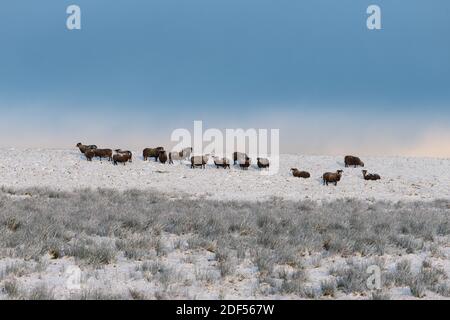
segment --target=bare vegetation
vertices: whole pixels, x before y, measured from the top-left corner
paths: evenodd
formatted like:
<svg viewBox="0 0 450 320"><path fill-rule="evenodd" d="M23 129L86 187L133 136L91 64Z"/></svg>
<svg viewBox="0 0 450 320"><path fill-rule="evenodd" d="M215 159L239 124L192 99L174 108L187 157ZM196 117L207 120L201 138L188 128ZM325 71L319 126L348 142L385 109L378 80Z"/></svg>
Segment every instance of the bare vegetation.
<svg viewBox="0 0 450 320"><path fill-rule="evenodd" d="M182 197L174 201L170 196L154 192L131 190L121 192L104 189L63 192L34 188L19 191L9 189L0 191L0 260L14 258L39 264L43 256L49 255L53 259L72 259L83 268L101 269L125 261L133 265L129 273L137 280L150 282L154 291L150 293L128 286L119 294L93 289L86 289L77 297L84 299L106 299L119 298L130 299L196 297L190 293L189 288L229 285L241 281L250 270L255 273L255 281L248 285L247 295L274 296L292 296L304 298L335 297L339 295L361 294L373 299L388 299L387 291L371 292L366 287L367 265L377 264L383 271L383 287L410 287L412 295L423 298L429 290L441 296L450 296L445 272L426 260L418 272L411 272L411 266L407 260L398 262L394 270L388 271L382 260L373 257L387 255L394 256L423 253L435 248L436 239L447 246L450 233L449 201L398 203L382 202L372 203L348 199L320 203L306 200L294 202L273 198L264 202L249 202L204 200L200 201ZM18 297L20 286L10 278L19 279L32 273L45 272L46 265L41 265L42 271L21 263L0 264L0 283L6 296ZM356 257L362 257L358 261L350 258L343 264L329 268L330 279L312 285L307 268L321 268L326 265L328 257ZM31 299L50 299L54 297L53 291L44 285L25 291L22 296ZM167 263L178 254L185 266L178 270Z"/></svg>

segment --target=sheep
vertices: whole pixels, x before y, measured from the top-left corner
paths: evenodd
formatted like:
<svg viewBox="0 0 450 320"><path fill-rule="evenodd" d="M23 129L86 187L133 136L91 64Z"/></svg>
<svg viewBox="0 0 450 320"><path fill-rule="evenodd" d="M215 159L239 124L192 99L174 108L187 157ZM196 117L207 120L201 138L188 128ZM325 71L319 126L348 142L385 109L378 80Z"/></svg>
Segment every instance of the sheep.
<svg viewBox="0 0 450 320"><path fill-rule="evenodd" d="M258 156L257 161L258 168L269 168L270 163L268 159L266 158L259 158Z"/></svg>
<svg viewBox="0 0 450 320"><path fill-rule="evenodd" d="M310 178L310 173L305 171L300 171L296 168L292 168L291 170L294 177L303 178Z"/></svg>
<svg viewBox="0 0 450 320"><path fill-rule="evenodd" d="M367 174L367 170L362 170L363 176L364 179L367 180L379 180L381 179L380 175L376 174Z"/></svg>
<svg viewBox="0 0 450 320"><path fill-rule="evenodd" d="M113 164L116 165L120 162L121 163L126 164L126 162L130 161L132 154L131 156L131 152L129 153L118 153L113 155Z"/></svg>
<svg viewBox="0 0 450 320"><path fill-rule="evenodd" d="M167 154L168 153L164 150L160 150L159 152L159 156L158 157L160 162L164 164L165 164L168 159Z"/></svg>
<svg viewBox="0 0 450 320"><path fill-rule="evenodd" d="M187 148L181 149L183 150L179 152L173 151L175 152L169 152L169 164L173 164L173 160L184 160L189 158L192 151L192 148L191 147Z"/></svg>
<svg viewBox="0 0 450 320"><path fill-rule="evenodd" d="M192 147L188 147L183 149L182 148L181 154L184 160L189 159L191 154L193 150L193 148Z"/></svg>
<svg viewBox="0 0 450 320"><path fill-rule="evenodd" d="M164 148L162 147L159 147L155 148L145 148L143 151L143 158L145 162L149 157L154 157L156 162L158 160L160 151L164 150Z"/></svg>
<svg viewBox="0 0 450 320"><path fill-rule="evenodd" d="M108 158L109 161L112 161L112 150L110 149L92 149L95 157L99 157L101 161L103 157L104 158Z"/></svg>
<svg viewBox="0 0 450 320"><path fill-rule="evenodd" d="M92 161L92 159L95 155L94 149L88 149L86 150L85 150L84 154L86 157L87 161Z"/></svg>
<svg viewBox="0 0 450 320"><path fill-rule="evenodd" d="M200 166L204 169L209 159L209 157L208 155L204 155L202 156L192 156L191 159L191 168L195 168L196 166Z"/></svg>
<svg viewBox="0 0 450 320"><path fill-rule="evenodd" d="M350 156L348 155L344 157L345 167L354 166L355 168L358 166L364 167L364 162L362 162L360 158L355 156Z"/></svg>
<svg viewBox="0 0 450 320"><path fill-rule="evenodd" d="M239 163L239 166L242 168L240 169L247 170L250 165L251 160L249 160L251 159L247 157L244 163Z"/></svg>
<svg viewBox="0 0 450 320"><path fill-rule="evenodd" d="M234 151L233 156L234 165L236 165L237 161L245 161L251 159L244 153L239 152L235 152Z"/></svg>
<svg viewBox="0 0 450 320"><path fill-rule="evenodd" d="M80 152L84 154L87 151L85 150L92 149L97 149L97 146L95 145L84 145L81 143L77 143L76 147L78 147L80 151Z"/></svg>
<svg viewBox="0 0 450 320"><path fill-rule="evenodd" d="M116 149L115 152L118 154L124 155L128 155L128 160L131 164L132 160L132 152L127 150Z"/></svg>
<svg viewBox="0 0 450 320"><path fill-rule="evenodd" d="M214 163L215 164L217 168L222 167L225 169L227 168L230 169L230 161L226 158L225 157L221 158L217 157L213 157Z"/></svg>
<svg viewBox="0 0 450 320"><path fill-rule="evenodd" d="M338 181L340 181L343 171L338 169L336 173L327 172L323 174L323 181L324 185L328 185L328 183L334 183L336 187Z"/></svg>

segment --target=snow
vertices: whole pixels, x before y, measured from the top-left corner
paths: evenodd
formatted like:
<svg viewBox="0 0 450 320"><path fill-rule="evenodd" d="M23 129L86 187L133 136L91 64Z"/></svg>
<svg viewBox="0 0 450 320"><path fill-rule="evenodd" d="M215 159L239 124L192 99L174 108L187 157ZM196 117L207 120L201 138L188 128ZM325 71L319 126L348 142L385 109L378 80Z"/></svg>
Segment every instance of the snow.
<svg viewBox="0 0 450 320"><path fill-rule="evenodd" d="M252 201L265 200L273 196L291 200L309 199L314 200L330 200L342 198L352 198L371 201L379 200L398 201L430 201L436 199L450 199L450 159L399 157L363 157L367 171L382 175L381 181L365 181L362 177L361 168L344 168L343 156L280 155L280 171L274 175L263 175L253 162L252 167L245 171L235 166L228 170L222 168L216 169L211 159L206 169L191 169L188 161L176 162L172 165L159 163L152 160L144 162L140 151L133 151L134 162L115 166L111 162L95 160L89 163L77 149L58 150L46 149L0 149L0 186L17 189L32 187L47 187L52 189L69 191L86 188L110 188L119 190L134 189L152 189L175 195L186 194L196 199L245 200ZM213 281L221 284L204 286L195 281L196 277L205 273L205 277L215 276L218 271L213 252L175 249L174 243L179 240L172 235L164 235L164 239L171 249L167 256L160 258L160 262L171 270L173 275L180 277L180 291L185 283L190 283L191 290L188 296L195 299L212 298L238 299L243 298L296 298L296 295L254 295L258 274L253 264L246 260L236 267L235 275L221 280L219 276ZM120 256L115 263L98 270L77 264L71 256L53 261L46 257L42 272L35 271L20 278L22 287L31 288L42 282L53 288L57 299L68 299L73 292L66 288L68 268L75 266L83 269L84 287L105 289L123 295L129 286L145 293L146 297L154 298L161 290L154 279L144 279L136 271L136 263ZM407 255L402 257L385 255L387 269L392 269L399 260L407 257L416 273L425 257L450 274L450 249L445 241L440 247L443 257L432 257L423 253ZM330 279L329 268L345 261L343 257L333 256L318 260L311 256L305 260L311 287L319 289L322 280ZM343 179L336 185L323 186L321 177L325 171L344 170ZM392 299L413 299L408 287L395 287L390 289ZM300 179L292 176L290 171L293 167L311 172L311 179ZM339 293L336 299L360 299L364 297ZM0 270L14 261L10 258L1 258ZM426 298L443 298L428 291ZM7 297L0 294L0 299Z"/></svg>
<svg viewBox="0 0 450 320"><path fill-rule="evenodd" d="M58 150L48 149L0 149L0 185L7 188L48 187L55 190L70 190L87 188L140 189L152 189L173 194L188 194L195 198L208 198L226 200L264 200L274 196L292 200L308 199L317 200L329 200L339 198L354 198L364 200L396 200L426 201L436 199L448 199L450 194L450 159L437 158L389 157L362 157L366 169L371 173L378 173L383 178L379 181L365 181L362 177L361 168L344 168L343 156L280 155L280 170L275 175L264 175L256 166L256 159L252 159L252 166L247 170L241 170L237 165L228 170L222 168L216 169L211 159L206 169L191 169L189 161L176 162L172 165L159 163L152 160L143 162L141 151L133 151L133 162L122 165L114 166L111 162L95 160L89 163L77 149ZM332 185L326 186L322 185L321 177L324 172L337 170L344 169L343 177L336 187ZM293 167L311 172L311 179L294 178L289 170Z"/></svg>

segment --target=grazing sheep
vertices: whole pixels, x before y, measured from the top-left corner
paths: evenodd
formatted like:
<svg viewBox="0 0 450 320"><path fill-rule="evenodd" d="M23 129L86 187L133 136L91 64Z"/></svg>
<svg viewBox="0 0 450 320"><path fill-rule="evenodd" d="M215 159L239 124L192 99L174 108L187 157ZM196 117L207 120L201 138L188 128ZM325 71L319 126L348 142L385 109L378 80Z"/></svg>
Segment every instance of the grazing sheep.
<svg viewBox="0 0 450 320"><path fill-rule="evenodd" d="M160 162L164 164L166 163L168 159L167 152L165 150L161 150L159 151L159 155L158 157Z"/></svg>
<svg viewBox="0 0 450 320"><path fill-rule="evenodd" d="M239 163L239 166L242 168L240 169L247 170L250 165L251 161L250 158L247 158L244 163Z"/></svg>
<svg viewBox="0 0 450 320"><path fill-rule="evenodd" d="M235 166L238 161L241 162L241 161L243 162L250 159L245 153L238 152L234 152L233 154L233 158L234 164Z"/></svg>
<svg viewBox="0 0 450 320"><path fill-rule="evenodd" d="M169 152L169 164L173 164L173 160L184 160L189 158L192 151L192 149L190 146L189 148L185 148L181 151L179 152L173 151L175 152Z"/></svg>
<svg viewBox="0 0 450 320"><path fill-rule="evenodd" d="M305 171L300 171L296 168L292 168L291 170L294 177L303 178L310 178L310 173Z"/></svg>
<svg viewBox="0 0 450 320"><path fill-rule="evenodd" d="M266 158L259 158L258 156L257 161L258 168L269 168L270 163L268 159Z"/></svg>
<svg viewBox="0 0 450 320"><path fill-rule="evenodd" d="M209 157L208 155L204 155L202 156L192 156L191 159L191 168L195 168L196 166L200 166L204 169L209 159Z"/></svg>
<svg viewBox="0 0 450 320"><path fill-rule="evenodd" d="M362 162L360 158L353 156L346 155L344 159L345 165L345 167L354 166L355 168L358 166L364 167L364 163Z"/></svg>
<svg viewBox="0 0 450 320"><path fill-rule="evenodd" d="M132 152L127 150L116 149L115 152L118 154L124 155L128 155L129 159L128 160L131 164L132 160Z"/></svg>
<svg viewBox="0 0 450 320"><path fill-rule="evenodd" d="M92 159L95 155L95 153L93 149L89 149L85 150L84 154L86 157L87 161L92 161Z"/></svg>
<svg viewBox="0 0 450 320"><path fill-rule="evenodd" d="M121 163L126 164L126 162L130 161L131 157L131 152L129 153L118 153L113 155L113 164L116 165L120 162Z"/></svg>
<svg viewBox="0 0 450 320"><path fill-rule="evenodd" d="M217 157L213 157L214 163L215 164L217 168L222 167L225 169L227 168L230 169L230 161L226 158L225 157L221 158Z"/></svg>
<svg viewBox="0 0 450 320"><path fill-rule="evenodd" d="M84 154L87 151L85 150L93 149L97 149L97 146L95 145L84 145L81 143L77 143L76 147L78 147L80 151L80 152Z"/></svg>
<svg viewBox="0 0 450 320"><path fill-rule="evenodd" d="M101 158L106 158L110 161L112 161L112 150L110 149L92 149L94 153L95 157L99 157L101 161L103 159Z"/></svg>
<svg viewBox="0 0 450 320"><path fill-rule="evenodd" d="M327 172L323 174L323 183L327 185L329 184L327 183L333 183L337 186L337 182L340 181L343 171L338 169L336 173Z"/></svg>
<svg viewBox="0 0 450 320"><path fill-rule="evenodd" d="M363 176L365 180L379 180L381 179L380 175L376 174L367 174L367 170L362 170Z"/></svg>
<svg viewBox="0 0 450 320"><path fill-rule="evenodd" d="M164 150L164 148L162 147L159 147L155 148L145 148L143 151L143 158L145 162L149 157L154 157L156 162L158 160L160 151Z"/></svg>
<svg viewBox="0 0 450 320"><path fill-rule="evenodd" d="M191 154L193 150L193 148L192 147L189 147L182 149L181 153L183 161L184 160L189 159Z"/></svg>

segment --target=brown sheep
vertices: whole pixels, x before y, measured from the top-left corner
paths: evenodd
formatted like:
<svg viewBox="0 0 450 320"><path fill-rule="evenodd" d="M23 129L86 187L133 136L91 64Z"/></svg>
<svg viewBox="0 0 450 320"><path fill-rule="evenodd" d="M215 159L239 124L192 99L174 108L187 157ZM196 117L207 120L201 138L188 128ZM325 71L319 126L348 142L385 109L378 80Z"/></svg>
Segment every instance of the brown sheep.
<svg viewBox="0 0 450 320"><path fill-rule="evenodd" d="M222 167L225 169L230 169L230 161L226 158L213 157L214 163L215 164L217 168Z"/></svg>
<svg viewBox="0 0 450 320"><path fill-rule="evenodd" d="M258 168L269 168L270 163L268 159L266 158L259 158L258 156L257 161Z"/></svg>
<svg viewBox="0 0 450 320"><path fill-rule="evenodd" d="M362 170L363 176L365 180L379 180L381 179L380 175L376 174L367 174L367 170Z"/></svg>
<svg viewBox="0 0 450 320"><path fill-rule="evenodd" d="M208 155L203 155L205 156L192 156L191 159L191 168L196 168L194 167L199 166L203 168L204 169L209 159Z"/></svg>
<svg viewBox="0 0 450 320"><path fill-rule="evenodd" d="M239 163L239 167L240 165L241 169L245 170L249 170L248 169L250 165L250 161L251 162L250 158L247 158L244 163Z"/></svg>
<svg viewBox="0 0 450 320"><path fill-rule="evenodd" d="M128 162L132 163L132 152L127 150L116 149L115 151L117 154L126 155L129 157Z"/></svg>
<svg viewBox="0 0 450 320"><path fill-rule="evenodd" d="M99 157L101 161L103 159L101 158L106 158L110 161L112 161L112 150L110 149L92 149L95 157Z"/></svg>
<svg viewBox="0 0 450 320"><path fill-rule="evenodd" d="M159 147L155 148L145 148L143 151L143 157L145 162L149 157L153 157L155 160L156 161L158 160L160 151L164 150L164 148L162 147Z"/></svg>
<svg viewBox="0 0 450 320"><path fill-rule="evenodd" d="M95 145L84 145L81 143L77 143L76 147L78 147L80 151L80 152L84 154L87 151L85 150L92 149L97 149L97 146Z"/></svg>
<svg viewBox="0 0 450 320"><path fill-rule="evenodd" d="M327 183L333 183L337 186L337 182L340 181L343 171L338 169L336 173L327 172L323 174L323 183L327 185L329 184Z"/></svg>
<svg viewBox="0 0 450 320"><path fill-rule="evenodd" d="M116 165L120 162L121 163L126 164L126 162L130 161L131 157L131 152L130 154L126 153L118 153L113 155L113 164Z"/></svg>
<svg viewBox="0 0 450 320"><path fill-rule="evenodd" d="M300 171L296 168L292 168L291 170L294 177L303 178L310 178L310 173L305 171Z"/></svg>
<svg viewBox="0 0 450 320"><path fill-rule="evenodd" d="M164 164L166 163L168 159L167 152L165 150L161 150L159 151L159 155L158 157L160 162Z"/></svg>
<svg viewBox="0 0 450 320"><path fill-rule="evenodd" d="M238 152L234 152L233 155L234 166L235 164L236 166L237 161L246 161L250 159L245 153Z"/></svg>
<svg viewBox="0 0 450 320"><path fill-rule="evenodd" d="M364 161L363 163L359 157L351 156L348 155L344 157L345 167L354 166L355 168L358 166L364 167Z"/></svg>
<svg viewBox="0 0 450 320"><path fill-rule="evenodd" d="M84 154L86 157L87 161L92 161L92 159L95 155L95 153L93 149L89 149L85 150Z"/></svg>

